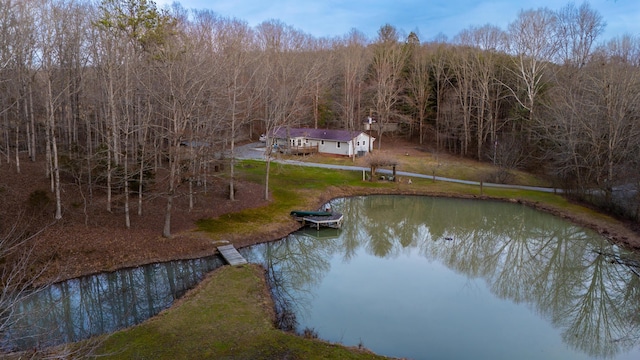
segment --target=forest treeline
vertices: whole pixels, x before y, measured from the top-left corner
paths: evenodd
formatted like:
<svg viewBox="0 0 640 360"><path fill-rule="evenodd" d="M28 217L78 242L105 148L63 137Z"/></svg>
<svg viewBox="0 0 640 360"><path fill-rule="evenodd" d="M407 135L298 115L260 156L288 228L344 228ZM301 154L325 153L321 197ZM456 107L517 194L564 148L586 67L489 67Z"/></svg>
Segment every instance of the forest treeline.
<svg viewBox="0 0 640 360"><path fill-rule="evenodd" d="M623 188L631 195L640 182L640 37L624 33L613 39L600 39L606 24L601 15L586 3L576 7L572 2L555 12L546 8L522 10L504 30L490 24L463 30L451 40L422 41L416 33L405 34L390 24L382 25L373 40L356 29L337 38L316 38L274 19L252 27L240 19L222 17L208 10L188 10L177 4L162 10L148 0L0 0L0 155L20 172L20 161L46 160L46 170L56 202L55 218L62 218L60 185L61 174L88 189L87 202L96 191L107 195L106 207L110 212L114 195L122 197L128 227L130 201L142 213L144 186L151 181L167 184L160 195L168 198L164 234L169 237L172 200L178 185L201 186L223 154L233 154L236 141L251 139L285 125L360 130L364 119L371 116L379 126L377 145L383 147L384 124L399 123L399 136L410 137L433 152L447 152L491 162L505 169L532 169L550 176L557 185L579 196L598 194L598 202L614 210L616 190ZM234 169L231 161L230 197L234 196ZM638 218L638 205L627 209L627 216Z"/></svg>

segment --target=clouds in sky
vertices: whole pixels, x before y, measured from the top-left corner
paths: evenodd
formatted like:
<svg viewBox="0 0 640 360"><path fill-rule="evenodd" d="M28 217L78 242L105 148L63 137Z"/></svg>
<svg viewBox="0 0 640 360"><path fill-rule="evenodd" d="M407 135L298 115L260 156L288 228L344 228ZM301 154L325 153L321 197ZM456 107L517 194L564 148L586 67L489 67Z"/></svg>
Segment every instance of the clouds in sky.
<svg viewBox="0 0 640 360"><path fill-rule="evenodd" d="M495 1L479 0L354 0L183 0L178 1L184 8L209 9L222 16L235 18L246 21L252 27L264 21L275 19L316 37L332 37L346 35L353 27L371 38L375 37L379 28L387 23L406 33L413 31L417 32L422 40L432 39L439 34L444 34L450 39L460 31L471 26L494 25L504 29L516 18L520 10L546 7L552 10L559 10L571 1L553 0L501 0ZM592 0L588 2L592 8L600 13L607 24L601 40L606 40L626 33L640 37L640 0ZM159 7L169 4L172 0L156 0ZM573 1L577 7L582 1Z"/></svg>

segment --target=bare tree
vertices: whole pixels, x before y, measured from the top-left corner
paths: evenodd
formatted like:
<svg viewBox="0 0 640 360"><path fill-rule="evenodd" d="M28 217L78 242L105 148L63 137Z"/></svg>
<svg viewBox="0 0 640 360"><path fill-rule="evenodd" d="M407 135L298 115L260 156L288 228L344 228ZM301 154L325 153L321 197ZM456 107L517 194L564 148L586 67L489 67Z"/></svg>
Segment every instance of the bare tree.
<svg viewBox="0 0 640 360"><path fill-rule="evenodd" d="M456 106L456 110L460 115L461 125L461 129L458 127L454 133L458 136L456 140L460 143L460 154L467 156L472 138L472 131L471 126L474 104L473 94L474 78L473 58L472 49L460 47L453 50L453 55L450 61L452 75L449 79L450 88L455 91Z"/></svg>
<svg viewBox="0 0 640 360"><path fill-rule="evenodd" d="M343 39L343 47L339 50L342 54L342 61L343 91L341 102L342 117L345 122L344 125L345 129L355 130L358 122L361 115L360 111L361 93L366 69L365 65L369 59L367 51L366 40L363 34L353 30Z"/></svg>
<svg viewBox="0 0 640 360"><path fill-rule="evenodd" d="M337 114L333 112L334 102L334 94L332 93L335 77L336 63L339 58L337 51L333 51L334 41L326 39L316 39L310 38L311 47L310 51L306 52L306 56L311 60L316 60L319 66L313 79L314 83L309 89L311 93L307 96L311 99L313 114L313 128L327 127L332 125L338 123Z"/></svg>
<svg viewBox="0 0 640 360"><path fill-rule="evenodd" d="M166 175L167 205L165 235L170 236L171 201L181 183L188 180L190 209L194 206L202 179L208 180L207 167L231 151L229 197L234 200L237 184L234 156L237 140L253 136L254 125L271 137L276 130L294 126L335 126L357 131L361 116L374 113L379 137L383 137L391 121L407 126L409 135L419 132L419 142L425 144L433 120L436 152L445 144L450 151L499 161L498 140L530 151L536 143L544 153L555 150L556 174L580 173L580 187L615 183L619 174L630 171L630 159L619 152L635 153L634 127L627 124L637 111L625 90L633 94L635 74L629 70L640 66L637 39L627 35L593 49L605 25L602 17L586 3L580 6L569 4L556 13L545 8L522 11L505 32L492 25L464 29L449 45L440 36L437 43L422 44L414 32L402 42L400 31L388 24L381 27L373 44L355 29L340 39L314 38L278 21L266 21L253 29L241 20L221 18L210 12L189 12L177 4L162 12L149 0L102 0L94 3L69 0L0 0L0 152L4 162L13 163L20 172L21 151L27 150L31 161L42 151L57 204L56 217L61 217L65 166L76 165L68 172L83 189L88 183L90 193L106 184L107 211L115 204L124 204L125 226L130 227L130 185L138 185L138 215L142 215L145 176ZM268 144L265 198L269 196L269 168L273 147ZM584 119L587 108L599 119L598 126ZM581 157L599 160L588 165ZM501 46L506 36L508 47Z"/></svg>
<svg viewBox="0 0 640 360"><path fill-rule="evenodd" d="M64 118L65 109L64 98L68 90L69 85L65 80L62 70L64 66L66 46L65 40L68 25L71 20L67 5L63 3L58 4L43 2L38 9L39 21L39 39L38 44L40 56L41 76L43 83L46 114L46 123L45 127L46 137L47 160L48 174L51 179L51 190L55 195L55 219L62 219L61 188L58 144L58 118Z"/></svg>
<svg viewBox="0 0 640 360"><path fill-rule="evenodd" d="M304 53L310 50L308 36L282 24L275 21L261 23L257 29L258 42L263 54L260 75L257 80L258 88L263 89L261 104L266 133L269 137L277 130L293 125L303 114L312 112L306 105L305 99L309 93L308 88L314 84L321 68L317 59L310 58ZM269 173L273 148L269 138L267 138L266 156L265 199L269 199Z"/></svg>
<svg viewBox="0 0 640 360"><path fill-rule="evenodd" d="M374 54L372 63L370 69L370 79L373 95L373 106L377 114L378 148L381 149L381 139L386 127L393 119L399 117L394 106L400 101L404 83L402 80L402 72L406 64L408 53L407 48L398 42L398 35L396 30L392 26L387 24L379 29L378 34L378 40L374 47Z"/></svg>
<svg viewBox="0 0 640 360"><path fill-rule="evenodd" d="M450 70L448 63L451 52L451 50L447 44L434 44L436 48L432 57L432 66L431 71L433 75L436 114L435 123L436 145L436 152L440 151L442 145L443 139L442 133L444 132L443 120L444 98L449 84Z"/></svg>
<svg viewBox="0 0 640 360"><path fill-rule="evenodd" d="M429 49L420 45L419 41L416 43L409 43L410 52L409 56L407 76L407 84L405 100L412 110L412 117L418 122L419 143L424 144L425 126L425 122L430 109L433 85L431 78L432 60L430 56Z"/></svg>
<svg viewBox="0 0 640 360"><path fill-rule="evenodd" d="M579 68L585 66L589 61L594 43L598 37L603 32L606 25L601 15L590 7L589 3L585 2L577 8L574 3L569 3L558 11L558 35L560 39L559 58L565 64L569 64Z"/></svg>
<svg viewBox="0 0 640 360"><path fill-rule="evenodd" d="M547 8L542 9L521 11L516 20L509 24L508 29L510 51L514 57L517 71L515 75L519 80L519 87L510 89L516 100L528 112L527 119L530 124L533 120L535 115L535 107L546 82L545 73L548 69L560 46L559 40L556 14Z"/></svg>
<svg viewBox="0 0 640 360"><path fill-rule="evenodd" d="M107 210L111 212L111 194L113 175L112 163L119 168L119 178L124 194L125 227L129 228L131 224L130 215L130 182L135 175L131 168L131 158L137 153L140 159L138 177L141 187L144 170L144 146L138 146L144 139L148 127L149 113L143 110L141 104L150 102L149 96L144 96L141 89L151 84L144 84L150 73L145 59L164 41L172 22L169 16L157 10L153 2L125 0L103 0L100 7L101 13L95 24L103 33L103 39L106 47L101 55L106 86L108 122L107 192L108 193ZM139 187L138 213L142 213L141 192Z"/></svg>
<svg viewBox="0 0 640 360"><path fill-rule="evenodd" d="M504 50L506 43L506 34L496 26L487 25L480 27L472 27L463 31L456 36L456 41L460 44L471 48L467 54L467 62L463 65L471 68L467 75L471 77L471 97L473 122L470 126L475 132L476 156L479 161L483 158L483 150L489 134L493 134L491 141L495 142L496 138L495 134L496 130L495 121L490 120L496 114L495 109L499 104L504 81L499 75L500 66L499 62L500 52Z"/></svg>
<svg viewBox="0 0 640 360"><path fill-rule="evenodd" d="M100 9L101 15L95 23L101 33L99 38L102 46L96 50L96 63L100 65L102 73L103 87L107 104L104 111L108 120L106 127L107 158L106 163L106 188L107 193L106 210L112 212L113 172L113 166L120 165L121 151L120 129L121 125L121 112L118 105L125 96L123 86L126 83L122 71L127 60L126 54L127 40L126 41L128 27L126 15L136 11L136 7L123 1L107 0L101 3ZM131 6L130 10L127 9L127 4Z"/></svg>
<svg viewBox="0 0 640 360"><path fill-rule="evenodd" d="M624 34L620 36L610 40L605 44L601 46L597 49L598 56L635 66L640 66L640 37L628 34Z"/></svg>
<svg viewBox="0 0 640 360"><path fill-rule="evenodd" d="M34 229L29 226L30 221L23 211L19 211L14 218L6 219L0 219L0 280L3 284L0 294L0 331L5 332L23 316L29 316L18 311L17 305L37 292L42 287L35 284L42 281L41 276L46 267L39 267L34 264L34 250L37 237L46 226ZM33 223L41 223L37 221Z"/></svg>
<svg viewBox="0 0 640 360"><path fill-rule="evenodd" d="M0 153L4 152L8 163L11 156L11 148L15 149L14 160L17 172L20 172L20 160L19 151L26 145L32 155L30 138L33 133L32 126L28 121L32 103L30 95L33 82L34 68L33 60L36 47L34 43L35 26L31 18L31 11L34 6L33 2L19 2L4 0L0 2L0 88L3 94L0 100L0 115L2 119L2 135L0 139Z"/></svg>
<svg viewBox="0 0 640 360"><path fill-rule="evenodd" d="M219 34L216 40L220 48L221 64L224 70L220 74L222 81L222 86L225 91L224 95L226 108L223 113L230 126L229 131L230 156L229 199L235 201L235 144L241 127L249 121L253 106L256 101L257 90L253 85L261 64L258 57L254 56L254 34L246 23L235 20L229 20L222 23Z"/></svg>
<svg viewBox="0 0 640 360"><path fill-rule="evenodd" d="M370 59L370 52L367 46L367 41L365 35L353 29L335 44L334 52L336 52L338 67L332 68L335 72L336 84L335 88L340 89L340 92L334 95L337 108L337 113L340 120L340 126L351 131L359 130L360 122L362 115L361 107L366 71L366 67Z"/></svg>
<svg viewBox="0 0 640 360"><path fill-rule="evenodd" d="M540 131L545 142L553 168L559 178L566 180L566 185L583 193L595 186L605 194L605 203L610 204L613 187L627 184L638 154L640 141L639 112L640 77L635 66L615 57L608 57L602 53L579 72L569 71L562 73L552 97L553 101L547 107L544 117L540 118Z"/></svg>
<svg viewBox="0 0 640 360"><path fill-rule="evenodd" d="M16 16L17 24L21 25L16 33L17 39L16 47L14 48L19 86L21 90L21 103L20 110L24 115L26 142L30 160L35 162L37 151L38 127L34 109L34 86L36 82L35 75L37 68L35 64L37 55L36 36L36 26L33 21L34 1L16 2L16 11L12 13Z"/></svg>
<svg viewBox="0 0 640 360"><path fill-rule="evenodd" d="M49 348L34 348L24 352L14 353L10 355L6 352L13 350L14 345L24 340L33 341L29 333L29 340L21 337L22 332L16 329L34 316L34 312L47 310L24 305L38 297L52 282L42 277L49 264L40 262L36 250L41 234L50 224L43 223L35 207L33 212L29 210L19 212L10 219L0 219L0 280L3 284L0 294L0 332L7 335L0 342L0 356L5 355L11 358L48 359L79 359L94 356L98 353L98 348L103 339L92 339L80 344L63 345ZM63 339L51 339L52 334L42 334L54 343L59 342ZM32 203L27 207L40 206L43 204ZM25 215L30 211L32 215Z"/></svg>
<svg viewBox="0 0 640 360"><path fill-rule="evenodd" d="M183 156L180 150L180 144L186 137L188 129L193 125L193 121L201 116L202 105L206 103L207 88L214 70L210 65L208 58L209 54L200 46L199 38L192 39L187 29L178 29L174 36L166 41L155 53L155 60L156 84L154 88L155 97L159 104L159 113L166 120L167 126L164 130L168 146L167 151L168 167L167 190L166 194L167 200L163 233L164 237L171 237L171 216L176 190L181 178Z"/></svg>

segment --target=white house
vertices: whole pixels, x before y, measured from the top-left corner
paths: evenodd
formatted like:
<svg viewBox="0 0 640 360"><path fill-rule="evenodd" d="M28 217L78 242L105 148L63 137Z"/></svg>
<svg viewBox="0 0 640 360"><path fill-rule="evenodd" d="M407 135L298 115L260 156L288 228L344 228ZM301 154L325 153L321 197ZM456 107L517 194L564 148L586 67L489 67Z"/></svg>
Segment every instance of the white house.
<svg viewBox="0 0 640 360"><path fill-rule="evenodd" d="M351 156L356 155L361 156L369 152L373 147L374 138L364 132L332 129L292 128L278 128L269 136L273 141L273 145L283 149L288 149L295 153L308 153L315 152L347 156Z"/></svg>

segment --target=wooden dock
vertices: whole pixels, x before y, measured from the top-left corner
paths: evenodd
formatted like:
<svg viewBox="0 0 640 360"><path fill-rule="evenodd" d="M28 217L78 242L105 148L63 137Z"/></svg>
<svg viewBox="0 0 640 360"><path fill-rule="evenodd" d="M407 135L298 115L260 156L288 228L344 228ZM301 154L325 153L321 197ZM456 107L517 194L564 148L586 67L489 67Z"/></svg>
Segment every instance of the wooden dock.
<svg viewBox="0 0 640 360"><path fill-rule="evenodd" d="M318 229L322 226L330 227L335 228L341 228L343 220L343 214L339 213L333 213L329 216L305 216L301 218L303 226L308 223L313 227L317 227L315 228Z"/></svg>
<svg viewBox="0 0 640 360"><path fill-rule="evenodd" d="M225 245L217 247L218 250L222 256L228 264L233 266L247 264L247 262L232 244L228 245Z"/></svg>

